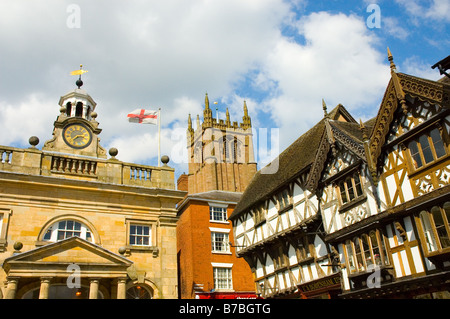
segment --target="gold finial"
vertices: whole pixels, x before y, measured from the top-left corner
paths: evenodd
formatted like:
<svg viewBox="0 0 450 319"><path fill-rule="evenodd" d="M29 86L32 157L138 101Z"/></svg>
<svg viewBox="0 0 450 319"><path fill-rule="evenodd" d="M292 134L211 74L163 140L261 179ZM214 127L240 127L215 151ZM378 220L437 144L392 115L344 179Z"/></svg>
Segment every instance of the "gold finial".
<svg viewBox="0 0 450 319"><path fill-rule="evenodd" d="M391 71L395 71L396 70L396 66L393 60L393 56L389 48L390 47L387 47L388 59L390 63L390 65Z"/></svg>

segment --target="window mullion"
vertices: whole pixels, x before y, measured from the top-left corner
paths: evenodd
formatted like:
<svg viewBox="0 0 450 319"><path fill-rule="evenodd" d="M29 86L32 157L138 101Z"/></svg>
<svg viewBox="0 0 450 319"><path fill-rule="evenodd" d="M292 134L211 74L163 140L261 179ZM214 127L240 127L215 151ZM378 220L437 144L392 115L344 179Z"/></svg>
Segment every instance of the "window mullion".
<svg viewBox="0 0 450 319"><path fill-rule="evenodd" d="M434 236L434 237L436 240L437 250L442 250L442 247L440 237L437 231L436 225L435 223L433 214L431 212L427 212L431 224L431 228L433 232Z"/></svg>
<svg viewBox="0 0 450 319"><path fill-rule="evenodd" d="M435 150L434 143L430 135L428 134L427 133L427 138L429 143L433 158L433 162L434 161L438 158Z"/></svg>

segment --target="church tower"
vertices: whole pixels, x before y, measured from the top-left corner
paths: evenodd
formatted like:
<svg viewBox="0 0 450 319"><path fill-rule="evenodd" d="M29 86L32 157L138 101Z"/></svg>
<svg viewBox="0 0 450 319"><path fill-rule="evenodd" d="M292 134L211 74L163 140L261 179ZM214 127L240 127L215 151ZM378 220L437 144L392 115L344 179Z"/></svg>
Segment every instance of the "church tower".
<svg viewBox="0 0 450 319"><path fill-rule="evenodd" d="M237 121L231 122L228 107L226 110L226 120L214 118L209 103L208 95L206 93L205 98L205 106L203 112L203 123L197 114L196 125L195 131L192 125L192 120L190 114L188 119L187 140L187 145L189 157L188 194L205 192L215 190L233 192L243 192L256 172L257 165L254 158L251 120L248 114L246 102L244 101L243 109L244 115L240 124Z"/></svg>

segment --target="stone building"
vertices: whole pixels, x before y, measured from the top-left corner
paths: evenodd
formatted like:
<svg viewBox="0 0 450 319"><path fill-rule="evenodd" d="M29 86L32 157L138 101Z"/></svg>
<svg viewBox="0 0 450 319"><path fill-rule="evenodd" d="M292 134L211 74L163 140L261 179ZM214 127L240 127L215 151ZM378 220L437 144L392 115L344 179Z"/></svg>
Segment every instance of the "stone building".
<svg viewBox="0 0 450 319"><path fill-rule="evenodd" d="M178 180L178 189L188 190L188 194L178 206L177 244L179 269L179 284L180 298L206 298L210 299L231 298L256 298L252 271L245 261L235 256L234 238L228 218L231 214L240 197L256 171L256 163L253 157L251 122L245 101L243 123L232 122L227 108L225 120L213 118L207 94L202 124L198 116L195 131L189 114L188 120L187 143L189 157L188 174L182 174Z"/></svg>
<svg viewBox="0 0 450 319"><path fill-rule="evenodd" d="M109 150L109 156L100 143L99 135L101 130L97 121L96 102L81 88L82 82L77 82L78 87L60 98L59 103L60 111L54 123L52 138L46 141L41 149L37 148L39 141L36 137L29 138L30 148L0 147L0 283L0 298L14 299L31 298L103 298L107 299L140 298L177 298L176 215L176 203L182 199L185 193L174 188L174 169L167 166L168 158L163 156L163 166L156 167L123 162L116 158L118 151L114 148Z"/></svg>

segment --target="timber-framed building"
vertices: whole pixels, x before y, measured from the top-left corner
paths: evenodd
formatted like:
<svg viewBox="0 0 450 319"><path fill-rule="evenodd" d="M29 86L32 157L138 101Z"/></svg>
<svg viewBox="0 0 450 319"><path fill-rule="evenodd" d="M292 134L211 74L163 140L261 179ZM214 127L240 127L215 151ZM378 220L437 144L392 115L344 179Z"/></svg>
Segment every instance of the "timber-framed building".
<svg viewBox="0 0 450 319"><path fill-rule="evenodd" d="M248 262L255 276L256 287L264 297L275 298L297 297L304 298L450 298L450 87L449 78L433 81L398 72L388 49L391 76L376 117L364 123L355 121L341 104L328 113L324 102L324 118L278 156L279 168L275 175L264 174L264 168L256 174L231 216L237 245L243 246L236 252Z"/></svg>

